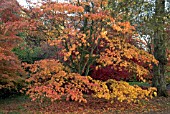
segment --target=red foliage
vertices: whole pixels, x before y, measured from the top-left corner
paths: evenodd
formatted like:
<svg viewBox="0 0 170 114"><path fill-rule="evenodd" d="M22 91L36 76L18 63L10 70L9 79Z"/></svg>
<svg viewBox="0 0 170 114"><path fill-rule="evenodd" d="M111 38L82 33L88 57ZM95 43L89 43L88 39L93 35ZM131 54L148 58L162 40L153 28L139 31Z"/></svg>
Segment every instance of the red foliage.
<svg viewBox="0 0 170 114"><path fill-rule="evenodd" d="M0 43L0 83L0 90L3 89L16 89L16 87L22 83L23 79L21 76L24 75L24 72L22 68L21 67L20 61L18 59L11 51L14 46L16 46L21 39L20 38L16 36L17 32L17 29L20 28L22 24L20 23L21 25L19 25L19 18L21 17L17 16L17 14L19 11L19 7L16 1L14 0L7 1L5 0L1 0L0 3Z"/></svg>
<svg viewBox="0 0 170 114"><path fill-rule="evenodd" d="M132 73L128 72L126 69L122 68L121 70L117 69L117 70L111 67L112 66L108 66L106 67L100 68L96 70L93 66L93 70L90 76L94 79L101 80L105 81L109 79L114 79L118 81L123 80L127 81L128 80L132 79L133 77Z"/></svg>
<svg viewBox="0 0 170 114"><path fill-rule="evenodd" d="M0 3L0 7L1 17L1 21L4 22L10 22L8 21L13 22L19 20L19 16L17 14L19 10L17 9L20 7L17 1L15 0L6 1L8 0L1 0Z"/></svg>

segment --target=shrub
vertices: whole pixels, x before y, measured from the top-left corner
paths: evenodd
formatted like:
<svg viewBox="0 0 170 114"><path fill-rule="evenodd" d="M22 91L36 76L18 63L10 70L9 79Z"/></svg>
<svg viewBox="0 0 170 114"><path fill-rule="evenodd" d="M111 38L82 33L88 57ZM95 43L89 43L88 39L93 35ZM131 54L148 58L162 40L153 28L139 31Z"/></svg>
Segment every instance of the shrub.
<svg viewBox="0 0 170 114"><path fill-rule="evenodd" d="M28 42L26 42L21 44L17 47L13 48L13 50L12 50L18 57L22 62L33 63L36 61L44 59L49 59L51 58L56 59L60 59L64 57L60 54L59 55L58 48L55 46L51 46L45 43L42 43L42 45L35 47L37 46L30 46L26 44Z"/></svg>
<svg viewBox="0 0 170 114"><path fill-rule="evenodd" d="M88 76L82 76L76 73L72 73L66 68L58 61L57 60L53 60L45 59L46 60L37 61L33 64L26 64L24 65L27 70L29 68L30 73L30 77L25 81L30 84L28 85L26 94L30 95L33 101L38 99L42 102L45 98L49 98L52 101L59 100L61 99L77 101L82 102L87 102L83 95L84 94L91 92L93 96L99 98L112 99L116 99L120 101L135 102L139 99L148 98L152 98L152 93L157 90L150 88L147 90L142 90L140 87L136 86L130 86L128 83L121 81L110 80L103 82L99 80L95 80Z"/></svg>
<svg viewBox="0 0 170 114"><path fill-rule="evenodd" d="M110 66L105 66L107 67L103 67L96 69L94 67L90 75L93 79L95 79L99 80L106 81L109 79L114 79L118 81L122 80L126 81L130 81L128 80L133 79L132 75L133 77L132 73L128 72L127 70L122 68L121 70L117 69L114 69Z"/></svg>
<svg viewBox="0 0 170 114"><path fill-rule="evenodd" d="M40 47L31 48L27 46L19 46L21 47L17 47L13 49L13 51L18 57L22 62L33 63L33 62L38 60L43 59L40 55L41 52L42 54L42 51Z"/></svg>
<svg viewBox="0 0 170 114"><path fill-rule="evenodd" d="M83 77L76 73L70 73L60 62L56 60L51 60L47 59L45 60L37 61L33 64L27 64L26 63L25 68L28 68L29 66L29 70L31 73L31 77L26 80L29 84L30 85L26 88L28 89L26 93L27 94L32 98L32 100L40 99L42 102L44 98L48 98L52 101L59 100L64 97L67 100L72 100L82 102L86 102L86 100L87 99L83 98L83 93L88 93L90 87L91 88L92 86L96 86L95 84L90 82L89 77Z"/></svg>
<svg viewBox="0 0 170 114"><path fill-rule="evenodd" d="M149 87L148 89L144 90L140 87L136 85L132 86L130 85L126 82L122 81L118 81L111 79L103 83L101 83L103 87L104 84L104 88L107 90L103 91L104 90L100 91L96 90L95 93L97 93L93 96L101 98L109 99L113 100L111 101L112 103L115 99L121 102L127 102L129 103L134 102L134 103L138 102L142 99L146 99L147 100L151 98L152 98L157 95L156 93L157 89L153 87Z"/></svg>

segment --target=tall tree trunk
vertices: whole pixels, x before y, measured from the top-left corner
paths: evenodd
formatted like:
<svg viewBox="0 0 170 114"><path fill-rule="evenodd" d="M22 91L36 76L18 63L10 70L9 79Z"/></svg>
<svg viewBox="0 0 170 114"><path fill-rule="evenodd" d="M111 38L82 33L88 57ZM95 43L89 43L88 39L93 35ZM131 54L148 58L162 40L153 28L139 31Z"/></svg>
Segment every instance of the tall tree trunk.
<svg viewBox="0 0 170 114"><path fill-rule="evenodd" d="M155 26L156 24L154 31L154 54L155 58L159 61L159 63L158 65L154 65L153 71L154 76L153 78L152 85L158 89L158 96L163 96L167 97L168 95L166 88L166 84L165 71L165 65L167 64L166 49L166 40L165 36L164 27L163 28L164 24L163 19L165 11L165 0L156 0L155 18Z"/></svg>

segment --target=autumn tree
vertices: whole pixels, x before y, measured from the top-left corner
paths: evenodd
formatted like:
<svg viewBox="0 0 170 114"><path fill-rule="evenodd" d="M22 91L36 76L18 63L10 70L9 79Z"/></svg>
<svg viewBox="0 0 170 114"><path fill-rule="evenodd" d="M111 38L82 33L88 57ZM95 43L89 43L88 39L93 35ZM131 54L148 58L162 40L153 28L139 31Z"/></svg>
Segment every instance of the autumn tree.
<svg viewBox="0 0 170 114"><path fill-rule="evenodd" d="M118 82L114 80L110 80L103 82L98 80L94 80L88 76L90 70L92 65L94 65L96 69L109 66L114 70L120 70L125 69L129 72L136 74L139 79L144 81L144 78L149 74L148 67L152 68L151 63L152 62L156 64L157 62L154 57L143 50L136 47L128 42L128 37L136 33L134 27L127 21L122 21L121 17L113 18L110 11L106 9L107 4L108 5L107 1L100 2L96 0L93 3L89 2L75 2L71 4L65 4L61 3L49 2L43 3L41 7L32 8L25 13L25 19L29 22L34 25L34 29L25 30L25 32L29 34L34 33L33 36L37 34L43 34L45 39L48 44L56 46L60 56L59 60L48 59L37 61L33 64L22 64L29 72L30 77L25 81L29 84L27 88L27 94L31 96L32 100L48 98L52 101L59 100L62 98L66 98L66 100L72 100L82 102L87 102L82 95L91 91L95 97L109 99L116 99L120 101L133 102L137 102L137 99L149 98L152 97L153 93L156 89L143 90L137 86L134 87L125 82ZM90 9L86 10L86 7L90 7Z"/></svg>
<svg viewBox="0 0 170 114"><path fill-rule="evenodd" d="M153 56L141 49L139 49L128 42L128 38L133 35L136 34L135 29L128 21L122 21L122 17L118 16L117 18L113 18L110 11L106 8L108 4L107 0L100 2L96 0L92 2L94 3L88 2L74 2L71 4L67 4L52 2L43 3L41 7L32 8L30 14L29 12L28 18L31 19L30 22L37 22L35 27L37 32L42 32L46 38L49 44L57 46L58 54L61 55L59 59L63 62L63 64L69 67L72 72L76 72L82 75L88 75L92 65L96 66L96 69L103 67L110 66L114 70L120 70L125 69L129 72L136 74L140 80L144 80L143 78L149 75L149 72L147 68L152 67L151 62L157 63ZM85 7L90 4L90 10L86 12Z"/></svg>
<svg viewBox="0 0 170 114"><path fill-rule="evenodd" d="M5 91L10 90L16 89L23 84L23 81L24 71L21 67L21 66L20 62L15 54L11 51L13 47L17 45L20 41L21 43L21 38L20 38L16 35L19 29L21 28L22 24L20 20L19 13L19 9L18 11L19 6L17 2L14 0L9 1L1 0L0 3L0 43L0 66L0 90L3 95Z"/></svg>
<svg viewBox="0 0 170 114"><path fill-rule="evenodd" d="M169 16L169 6L168 6L164 4L169 2L170 1L160 0L153 1L139 0L128 0L126 1L122 0L118 0L117 2L113 0L110 0L111 5L110 3L109 8L113 10L113 17L118 15L123 14L124 20L129 20L132 24L136 24L138 26L136 26L138 33L141 37L146 42L145 49L148 49L148 52L154 55L157 60L159 61L159 65L154 65L153 76L154 74L153 81L153 86L157 87L159 91L158 92L160 96L166 96L166 85L165 72L164 68L167 63L167 47L169 43L168 32L165 32L168 30ZM118 13L114 13L116 11Z"/></svg>

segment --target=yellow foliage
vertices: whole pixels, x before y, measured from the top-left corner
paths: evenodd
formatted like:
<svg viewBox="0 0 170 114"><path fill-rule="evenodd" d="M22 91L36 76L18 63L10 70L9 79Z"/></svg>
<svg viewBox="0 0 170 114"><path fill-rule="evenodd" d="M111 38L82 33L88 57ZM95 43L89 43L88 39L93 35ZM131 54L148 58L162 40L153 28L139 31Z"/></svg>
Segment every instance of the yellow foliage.
<svg viewBox="0 0 170 114"><path fill-rule="evenodd" d="M136 85L134 86L129 85L127 82L121 81L116 81L111 79L105 82L98 82L100 81L96 82L101 84L102 89L92 88L95 92L94 96L100 98L110 99L113 100L116 99L121 102L125 102L124 101L129 103L134 102L139 102L139 100L144 99L154 98L152 97L157 95L156 94L157 89L152 87L148 88L147 90L143 90L143 89ZM112 102L114 101L110 101Z"/></svg>

